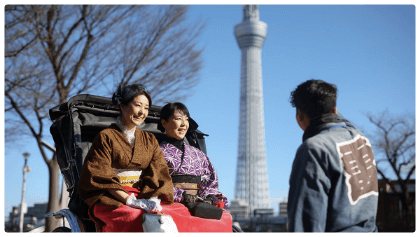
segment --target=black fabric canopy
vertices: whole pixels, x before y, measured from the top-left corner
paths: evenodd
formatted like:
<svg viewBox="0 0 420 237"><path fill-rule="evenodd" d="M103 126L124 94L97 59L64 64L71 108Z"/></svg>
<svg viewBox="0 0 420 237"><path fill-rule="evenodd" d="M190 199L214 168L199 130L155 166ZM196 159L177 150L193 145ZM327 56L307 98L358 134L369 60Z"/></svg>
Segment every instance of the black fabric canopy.
<svg viewBox="0 0 420 237"><path fill-rule="evenodd" d="M53 123L49 130L55 143L57 159L62 174L65 180L70 196L69 209L79 217L84 222L92 222L87 215L87 206L80 198L77 192L77 187L82 166L85 157L90 148L94 138L99 132L115 122L120 112L118 106L113 104L111 98L85 94L73 96L67 102L50 109L49 114ZM146 119L138 128L145 131L153 133L159 142L167 135L156 128L159 122L161 107L152 105L149 109L149 113ZM209 136L196 129L198 125L194 120L190 118L190 127L184 140L188 144L196 147L206 153L206 148L204 136ZM84 223L86 227L94 223Z"/></svg>

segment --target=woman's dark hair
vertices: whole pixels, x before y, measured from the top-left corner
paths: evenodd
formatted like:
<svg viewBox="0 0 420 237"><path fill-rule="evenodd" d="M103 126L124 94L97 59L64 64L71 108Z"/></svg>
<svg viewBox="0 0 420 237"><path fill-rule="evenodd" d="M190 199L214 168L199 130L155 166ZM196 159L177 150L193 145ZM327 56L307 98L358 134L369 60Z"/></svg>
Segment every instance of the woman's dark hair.
<svg viewBox="0 0 420 237"><path fill-rule="evenodd" d="M295 90L291 92L290 101L292 107L295 107L303 112L311 119L320 115L328 113L333 113L336 107L337 91L336 85L328 83L322 80L317 80L311 79L297 86Z"/></svg>
<svg viewBox="0 0 420 237"><path fill-rule="evenodd" d="M141 84L130 84L132 85L128 85L123 88L120 85L117 90L113 95L112 99L112 103L118 105L122 104L124 105L128 105L128 103L132 101L135 97L139 95L145 95L149 102L149 106L153 105L152 104L152 101L150 96L145 87Z"/></svg>
<svg viewBox="0 0 420 237"><path fill-rule="evenodd" d="M189 118L190 118L189 112L186 106L183 104L179 102L172 102L174 103L169 103L164 106L161 110L160 115L160 119L158 125L158 129L162 132L166 131L164 130L166 129L162 126L161 121L163 119L166 121L168 121L170 117L174 114L174 112L178 110L182 112L183 114Z"/></svg>

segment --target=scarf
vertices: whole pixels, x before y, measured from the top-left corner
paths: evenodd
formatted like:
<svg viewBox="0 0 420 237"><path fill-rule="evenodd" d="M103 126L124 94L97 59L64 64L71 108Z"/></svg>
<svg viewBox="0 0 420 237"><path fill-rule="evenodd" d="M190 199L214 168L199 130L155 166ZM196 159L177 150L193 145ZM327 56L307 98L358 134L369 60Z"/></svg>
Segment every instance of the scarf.
<svg viewBox="0 0 420 237"><path fill-rule="evenodd" d="M177 139L166 136L164 137L166 138L162 139L168 143L173 145L184 153L185 148L184 147L184 143L183 139L181 140L177 140Z"/></svg>
<svg viewBox="0 0 420 237"><path fill-rule="evenodd" d="M302 137L303 142L309 138L317 134L323 130L326 129L321 125L332 122L339 122L339 120L337 114L333 113L329 113L327 114L323 114L314 118L310 120L310 123L306 129L303 135L303 139Z"/></svg>

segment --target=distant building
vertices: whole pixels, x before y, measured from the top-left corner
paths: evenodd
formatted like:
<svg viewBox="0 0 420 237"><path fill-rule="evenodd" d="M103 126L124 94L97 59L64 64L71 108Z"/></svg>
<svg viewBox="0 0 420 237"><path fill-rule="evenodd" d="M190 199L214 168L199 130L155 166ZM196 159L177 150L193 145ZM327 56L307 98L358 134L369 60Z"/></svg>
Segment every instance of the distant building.
<svg viewBox="0 0 420 237"><path fill-rule="evenodd" d="M251 216L249 205L242 201L235 199L230 201L229 209L228 210L232 216L234 223L238 226L245 232L285 232L287 223L287 217L283 216L274 216L274 210L270 208L264 208L254 209Z"/></svg>
<svg viewBox="0 0 420 237"><path fill-rule="evenodd" d="M274 210L271 208L266 208L262 209L263 208L259 209L254 209L254 216L257 217L261 217L274 216Z"/></svg>
<svg viewBox="0 0 420 237"><path fill-rule="evenodd" d="M19 232L19 208L16 206L14 206L12 211L9 213L9 217L6 219L5 220L5 231L8 232Z"/></svg>
<svg viewBox="0 0 420 237"><path fill-rule="evenodd" d="M238 151L236 177L235 192L235 199L241 200L249 205L249 215L253 215L255 209L263 209L270 208L270 199L265 146L265 139L262 80L261 52L267 32L267 24L259 20L259 11L257 5L243 5L243 21L235 25L234 30L238 45L241 51L241 66L240 99L239 132Z"/></svg>
<svg viewBox="0 0 420 237"><path fill-rule="evenodd" d="M248 204L240 200L234 199L230 201L229 209L228 210L232 216L233 220L235 221L237 217L248 217L250 213L250 209Z"/></svg>
<svg viewBox="0 0 420 237"><path fill-rule="evenodd" d="M273 209L255 209L254 212L255 215L246 217L237 216L234 220L234 222L239 224L241 229L245 232L287 232L287 216L273 216Z"/></svg>
<svg viewBox="0 0 420 237"><path fill-rule="evenodd" d="M37 218L39 220L45 218L45 214L47 213L48 203L37 203L32 207L28 207L28 210L25 216L33 216Z"/></svg>
<svg viewBox="0 0 420 237"><path fill-rule="evenodd" d="M287 202L288 204L287 198L284 198L279 204L279 215L282 216L287 216L288 212L287 214Z"/></svg>
<svg viewBox="0 0 420 237"><path fill-rule="evenodd" d="M379 196L378 199L377 226L379 231L384 232L415 232L415 201L408 208L408 212L405 212L402 206L401 197L401 188L397 181L393 181L391 182L394 187L398 192L394 193L390 185L383 179L378 181ZM409 197L415 200L415 180L410 180L408 187Z"/></svg>
<svg viewBox="0 0 420 237"><path fill-rule="evenodd" d="M36 204L32 207L27 207L27 211L24 215L24 232L28 231L32 228L37 226L37 224L40 224L44 222L45 216L47 209L48 203L40 203ZM8 232L19 232L19 226L20 218L19 207L15 206L11 212L9 213L9 217L5 222L5 231Z"/></svg>
<svg viewBox="0 0 420 237"><path fill-rule="evenodd" d="M391 193L393 192L391 186L383 179L379 180L378 181L378 188L380 192ZM415 180L410 180L408 187L409 193L415 193ZM402 189L401 188L398 182L399 181L392 181L393 187L398 191L396 192L400 193Z"/></svg>

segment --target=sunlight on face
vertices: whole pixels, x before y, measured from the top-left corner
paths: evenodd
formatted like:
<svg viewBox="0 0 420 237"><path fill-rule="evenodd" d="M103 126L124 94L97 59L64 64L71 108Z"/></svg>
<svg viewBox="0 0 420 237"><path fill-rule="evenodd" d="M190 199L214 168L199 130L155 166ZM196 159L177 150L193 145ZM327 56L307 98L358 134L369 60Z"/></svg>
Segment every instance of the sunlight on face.
<svg viewBox="0 0 420 237"><path fill-rule="evenodd" d="M149 109L149 101L146 96L142 95L137 95L127 106L121 105L122 115L121 122L130 130L137 126L141 125L144 121L148 115Z"/></svg>
<svg viewBox="0 0 420 237"><path fill-rule="evenodd" d="M184 115L181 110L176 110L173 115L172 114L166 122L163 118L162 121L162 125L165 129L168 137L174 138L178 140L180 140L184 138L189 127L189 125L188 116Z"/></svg>

